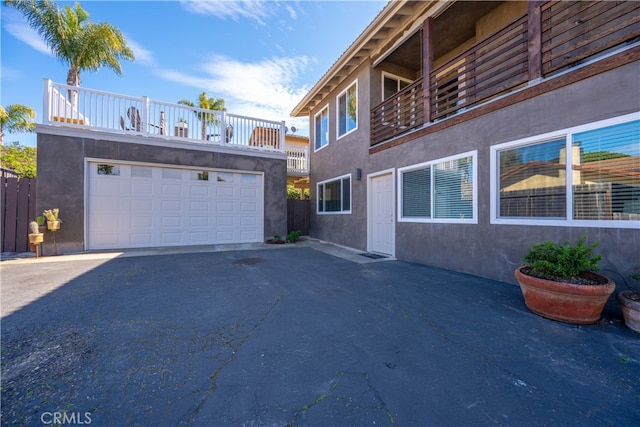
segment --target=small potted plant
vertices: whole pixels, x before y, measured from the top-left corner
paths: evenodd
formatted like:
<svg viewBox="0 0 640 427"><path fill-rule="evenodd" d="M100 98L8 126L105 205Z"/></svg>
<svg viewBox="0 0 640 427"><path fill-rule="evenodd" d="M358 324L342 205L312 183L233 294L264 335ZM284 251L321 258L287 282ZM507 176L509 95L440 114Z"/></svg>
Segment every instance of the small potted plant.
<svg viewBox="0 0 640 427"><path fill-rule="evenodd" d="M621 306L625 323L625 325L634 331L640 334L640 289L630 289L619 292L616 297ZM637 282L640 282L640 273L637 272L630 275L631 279Z"/></svg>
<svg viewBox="0 0 640 427"><path fill-rule="evenodd" d="M39 226L38 222L34 221L31 221L29 225L29 233L28 235L29 239L29 243L33 245L36 245L43 242L44 238L44 234L40 232Z"/></svg>
<svg viewBox="0 0 640 427"><path fill-rule="evenodd" d="M44 211L43 214L47 221L47 229L51 231L55 231L60 229L60 225L62 221L59 217L59 208L49 209Z"/></svg>
<svg viewBox="0 0 640 427"><path fill-rule="evenodd" d="M40 253L39 252L39 245L43 242L44 238L44 234L40 230L39 225L37 221L31 221L29 224L29 231L28 235L30 246L32 251L36 252L36 258L39 258Z"/></svg>
<svg viewBox="0 0 640 427"><path fill-rule="evenodd" d="M615 283L608 278L597 273L602 256L593 252L598 243L586 245L586 236L582 236L574 246L569 243L559 244L547 241L533 245L523 258L523 265L514 271L522 292L526 306L533 312L547 318L569 323L582 324L590 324L598 321L609 297L615 291Z"/></svg>

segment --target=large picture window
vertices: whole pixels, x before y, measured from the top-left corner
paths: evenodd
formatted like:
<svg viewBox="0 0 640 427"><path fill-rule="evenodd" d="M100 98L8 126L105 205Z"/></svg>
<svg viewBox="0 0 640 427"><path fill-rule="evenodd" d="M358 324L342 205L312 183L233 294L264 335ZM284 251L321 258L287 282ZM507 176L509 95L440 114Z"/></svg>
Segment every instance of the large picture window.
<svg viewBox="0 0 640 427"><path fill-rule="evenodd" d="M492 172L495 185L492 195L492 221L499 223L520 223L550 225L566 225L571 222L580 225L589 225L584 221L592 221L596 226L640 227L640 133L640 118L635 114L520 141L500 145L492 148Z"/></svg>
<svg viewBox="0 0 640 427"><path fill-rule="evenodd" d="M338 138L345 135L353 130L357 129L357 113L358 109L357 100L357 81L352 84L344 91L338 95L337 102L337 123L338 121L337 132Z"/></svg>
<svg viewBox="0 0 640 427"><path fill-rule="evenodd" d="M318 203L317 209L318 213L351 213L351 175L346 175L341 177L331 180L318 183L317 187Z"/></svg>
<svg viewBox="0 0 640 427"><path fill-rule="evenodd" d="M315 150L318 150L328 144L328 106L325 106L319 113L315 115L314 123L315 137Z"/></svg>
<svg viewBox="0 0 640 427"><path fill-rule="evenodd" d="M399 170L399 192L401 196L399 221L412 222L477 222L476 183L476 151L435 161L407 167Z"/></svg>

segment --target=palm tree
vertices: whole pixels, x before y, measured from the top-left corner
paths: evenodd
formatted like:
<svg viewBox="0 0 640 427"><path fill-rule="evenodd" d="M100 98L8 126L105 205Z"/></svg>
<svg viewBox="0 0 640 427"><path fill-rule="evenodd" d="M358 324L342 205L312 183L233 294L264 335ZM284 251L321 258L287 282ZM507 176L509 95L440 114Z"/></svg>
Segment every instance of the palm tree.
<svg viewBox="0 0 640 427"><path fill-rule="evenodd" d="M80 86L80 71L96 71L105 66L111 69L118 75L123 74L120 59L135 61L135 56L120 30L108 23L96 23L90 22L89 15L78 2L74 7L66 6L61 10L52 0L5 0L5 5L14 7L24 15L31 27L35 29L52 51L53 55L69 66L67 77L67 84L71 86ZM77 107L77 91L69 92L73 105Z"/></svg>
<svg viewBox="0 0 640 427"><path fill-rule="evenodd" d="M6 109L0 105L0 147L4 142L4 132L5 128L9 133L24 132L33 132L35 129L35 111L30 107L19 104L10 104Z"/></svg>
<svg viewBox="0 0 640 427"><path fill-rule="evenodd" d="M206 92L202 92L199 97L199 108L204 109L218 111L224 111L226 110L224 98L208 98ZM202 135L202 139L206 140L207 126L209 124L216 124L218 121L214 113L212 114L197 112L197 116L202 125L201 129ZM180 104L195 107L194 103L188 100L181 100L177 102Z"/></svg>

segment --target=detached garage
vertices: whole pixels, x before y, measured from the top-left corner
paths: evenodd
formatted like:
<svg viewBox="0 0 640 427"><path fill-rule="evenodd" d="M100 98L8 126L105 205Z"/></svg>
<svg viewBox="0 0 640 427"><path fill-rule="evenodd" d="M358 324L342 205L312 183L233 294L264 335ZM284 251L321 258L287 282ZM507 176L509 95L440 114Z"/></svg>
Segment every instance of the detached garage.
<svg viewBox="0 0 640 427"><path fill-rule="evenodd" d="M215 144L175 142L165 139L125 135L52 126L38 125L38 148L37 211L59 207L63 225L56 235L58 253L67 253L93 250L227 244L264 242L269 236L286 234L286 190L287 168L286 153ZM52 254L54 249L45 236L44 254Z"/></svg>
<svg viewBox="0 0 640 427"><path fill-rule="evenodd" d="M90 160L86 165L88 186L87 197L87 250L107 249L262 242L264 237L263 198L264 190L262 173L226 170L180 168L175 166L109 162Z"/></svg>

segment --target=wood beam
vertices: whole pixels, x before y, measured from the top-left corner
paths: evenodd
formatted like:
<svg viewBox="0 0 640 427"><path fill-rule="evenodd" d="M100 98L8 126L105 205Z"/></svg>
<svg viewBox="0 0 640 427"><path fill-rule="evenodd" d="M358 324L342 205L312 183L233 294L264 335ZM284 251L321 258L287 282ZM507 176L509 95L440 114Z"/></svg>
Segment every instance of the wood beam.
<svg viewBox="0 0 640 427"><path fill-rule="evenodd" d="M529 81L537 80L542 77L542 33L541 0L532 0L528 2L528 65Z"/></svg>
<svg viewBox="0 0 640 427"><path fill-rule="evenodd" d="M423 23L422 36L423 41L422 52L423 62L422 66L423 80L423 100L424 122L428 123L432 121L431 116L431 90L430 77L433 66L433 40L432 35L433 21L434 17L427 17Z"/></svg>

